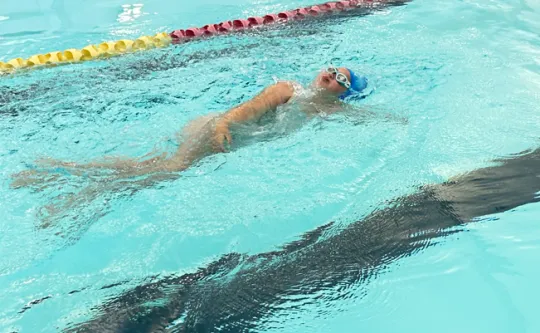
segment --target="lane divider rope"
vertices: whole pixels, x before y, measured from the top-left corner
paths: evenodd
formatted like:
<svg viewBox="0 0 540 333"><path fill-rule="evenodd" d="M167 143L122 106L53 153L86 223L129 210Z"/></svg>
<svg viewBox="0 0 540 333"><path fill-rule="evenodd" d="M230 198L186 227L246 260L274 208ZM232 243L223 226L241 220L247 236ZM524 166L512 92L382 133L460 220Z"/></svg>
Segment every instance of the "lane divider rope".
<svg viewBox="0 0 540 333"><path fill-rule="evenodd" d="M199 28L179 29L169 33L162 32L152 36L143 36L133 40L106 41L100 44L86 46L81 49L70 49L66 50L34 55L26 59L20 58L15 58L5 62L0 62L0 74L8 74L23 69L29 69L38 67L55 66L62 64L76 63L90 60L107 58L137 51L166 47L171 44L178 44L187 42L197 39L220 35L272 24L317 17L325 15L383 4L391 0L350 0L331 2L258 17L250 17L246 19L238 19L230 21L225 21L218 24L209 24Z"/></svg>

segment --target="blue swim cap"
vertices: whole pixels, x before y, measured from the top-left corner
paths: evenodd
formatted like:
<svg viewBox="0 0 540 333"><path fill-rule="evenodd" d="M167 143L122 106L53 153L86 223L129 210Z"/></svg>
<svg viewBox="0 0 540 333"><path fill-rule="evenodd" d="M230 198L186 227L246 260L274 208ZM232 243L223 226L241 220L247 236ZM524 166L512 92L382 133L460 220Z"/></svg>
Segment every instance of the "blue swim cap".
<svg viewBox="0 0 540 333"><path fill-rule="evenodd" d="M364 76L360 76L355 73L350 69L346 68L349 71L350 75L350 79L351 87L341 95L338 97L342 100L352 95L357 94L363 91L367 86L367 78Z"/></svg>

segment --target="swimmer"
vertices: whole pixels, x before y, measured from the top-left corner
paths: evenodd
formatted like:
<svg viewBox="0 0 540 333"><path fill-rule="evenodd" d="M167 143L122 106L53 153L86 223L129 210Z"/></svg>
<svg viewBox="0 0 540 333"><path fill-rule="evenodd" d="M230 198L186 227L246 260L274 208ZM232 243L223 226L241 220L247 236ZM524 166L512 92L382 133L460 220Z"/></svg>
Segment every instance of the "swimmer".
<svg viewBox="0 0 540 333"><path fill-rule="evenodd" d="M38 160L34 168L13 175L12 188L30 187L37 191L66 181L66 177L76 176L87 185L79 192L70 193L57 197L58 202L53 202L39 209L42 221L41 227L48 227L56 220L68 214L80 214L75 208L88 207L90 202L96 202L97 197L101 197L100 203L108 204L108 196L117 196L121 193L130 195L141 189L149 187L161 182L174 180L180 178L180 173L207 156L229 150L239 132L235 132L235 126L247 126L261 122L261 118L268 118L271 124L273 118L275 127L284 127L284 123L275 123L276 117L272 118L279 106L294 105L308 118L323 114L331 114L344 109L347 105L346 100L349 96L361 94L367 87L367 79L347 68L331 66L320 71L309 87L304 88L296 82L282 81L269 86L253 98L223 113L206 115L195 119L186 125L181 132L180 144L174 153L155 156L149 154L137 159L123 158L105 158L99 161L84 163L61 161L49 158ZM292 114L286 107L278 109L285 114ZM288 133L287 128L280 132ZM101 216L101 211L95 216ZM97 208L103 210L108 208Z"/></svg>
<svg viewBox="0 0 540 333"><path fill-rule="evenodd" d="M183 171L201 159L212 154L227 151L226 145L230 147L233 143L233 136L231 132L231 126L238 124L244 124L258 121L266 114L275 110L281 105L292 103L297 98L302 99L300 109L307 114L312 115L323 112L327 114L336 112L343 108L345 99L352 95L359 94L367 87L367 79L347 68L330 66L320 71L307 90L296 82L282 81L269 86L252 99L221 114L213 114L200 117L187 124L182 131L182 142L176 152L169 156L165 154L143 160L133 159L121 159L117 158L87 163L65 162L52 159L43 159L37 162L42 166L62 167L75 174L80 174L82 170L100 170L107 169L113 172L115 176L124 178L154 173ZM11 187L20 187L32 182L32 179L25 179L23 171Z"/></svg>

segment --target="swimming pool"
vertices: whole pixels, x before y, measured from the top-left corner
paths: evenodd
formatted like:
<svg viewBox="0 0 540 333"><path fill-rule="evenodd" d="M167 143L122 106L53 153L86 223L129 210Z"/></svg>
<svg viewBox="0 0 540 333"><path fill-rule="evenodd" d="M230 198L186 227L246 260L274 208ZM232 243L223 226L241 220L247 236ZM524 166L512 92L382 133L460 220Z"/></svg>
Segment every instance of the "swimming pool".
<svg viewBox="0 0 540 333"><path fill-rule="evenodd" d="M409 199L390 201L416 194L423 185L441 183L457 175L495 164L491 160L538 147L539 99L539 6L532 2L428 1L421 0L359 16L325 20L296 29L285 28L259 33L228 36L101 61L41 70L0 79L0 155L2 178L0 209L5 215L0 227L0 328L2 332L55 332L80 326L92 331L152 331L153 324L166 322L172 331L189 322L191 331L252 332L409 332L537 332L540 326L534 310L540 291L537 287L540 234L536 227L540 206L532 203L479 218L480 222L449 228L455 232L417 242L417 246L395 252L388 241L364 249L373 239L367 232L358 244L331 241L337 235L347 235L350 224L369 221L389 207L408 207ZM291 134L209 158L177 180L130 194L126 191L107 194L69 209L69 215L44 229L40 207L63 200L60 196L77 191L84 184L70 179L44 191L10 190L10 176L42 156L79 161L110 155L141 156L155 149L162 152L175 148L175 134L181 126L198 115L225 110L260 91L276 77L306 83L328 62L350 66L367 75L374 93L354 105L384 116L360 120L343 117L317 119ZM115 1L19 1L0 4L0 60L112 39L133 38L141 35L310 5L312 1L237 1L232 5L206 1L180 5L170 1L142 1L134 5ZM414 212L395 210L404 214L383 219L387 223L414 217ZM481 207L491 204L487 199L469 203ZM351 254L347 258L331 257L328 253ZM351 257L364 265L350 266ZM186 293L189 305L178 301Z"/></svg>

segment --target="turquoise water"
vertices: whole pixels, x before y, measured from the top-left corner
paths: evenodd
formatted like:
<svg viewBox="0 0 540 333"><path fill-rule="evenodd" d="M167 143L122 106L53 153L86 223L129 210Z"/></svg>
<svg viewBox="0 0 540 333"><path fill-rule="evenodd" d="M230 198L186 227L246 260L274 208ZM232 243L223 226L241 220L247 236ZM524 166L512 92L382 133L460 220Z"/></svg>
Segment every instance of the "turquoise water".
<svg viewBox="0 0 540 333"><path fill-rule="evenodd" d="M435 3L422 0L381 10L370 15L327 20L299 27L217 38L105 61L43 70L0 79L0 157L2 180L0 208L4 216L0 225L0 332L56 332L97 315L93 307L155 276L190 273L230 252L254 254L273 250L332 220L343 226L357 221L393 198L414 192L420 185L445 181L449 177L491 164L490 160L538 146L540 67L538 61L540 49L540 7L532 1L439 1ZM539 204L529 204L466 227L467 231L444 238L438 245L392 262L365 282L344 286L340 300L332 301L327 297L272 313L252 331L271 332L385 332L390 330L424 332L538 332L540 321L533 313L540 290L535 284L540 274L536 259L540 253L540 234L537 230ZM83 162L106 155L141 156L153 150L168 151L175 148L175 134L187 121L206 113L223 111L247 99L278 78L297 80L305 84L329 61L353 67L368 76L374 93L353 105L383 116L360 122L353 116L313 120L297 131L271 141L244 146L232 152L207 158L178 180L129 194L109 193L70 209L67 217L44 229L40 207L62 201L58 196L77 191L84 184L70 179L42 192L9 189L10 176L42 156ZM8 1L0 4L0 60L148 34L299 7L312 2L240 1L229 5L206 1L181 5L168 1L144 1L129 5L113 1Z"/></svg>

